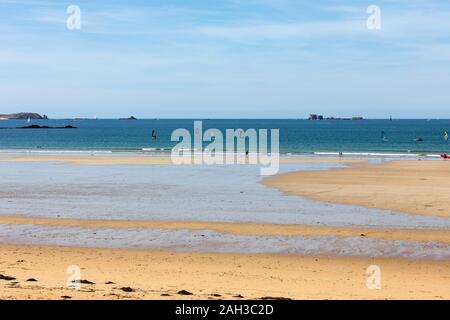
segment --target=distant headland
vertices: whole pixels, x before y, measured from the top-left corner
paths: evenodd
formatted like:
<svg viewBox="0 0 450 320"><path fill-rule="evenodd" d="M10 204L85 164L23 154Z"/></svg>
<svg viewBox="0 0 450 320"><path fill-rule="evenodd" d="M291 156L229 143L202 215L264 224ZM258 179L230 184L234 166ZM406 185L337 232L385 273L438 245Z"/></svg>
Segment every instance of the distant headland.
<svg viewBox="0 0 450 320"><path fill-rule="evenodd" d="M41 116L40 114L36 113L20 112L22 113L6 114L0 114L0 120L8 120L27 119L35 119L33 120L40 119L47 119L49 118L45 115Z"/></svg>

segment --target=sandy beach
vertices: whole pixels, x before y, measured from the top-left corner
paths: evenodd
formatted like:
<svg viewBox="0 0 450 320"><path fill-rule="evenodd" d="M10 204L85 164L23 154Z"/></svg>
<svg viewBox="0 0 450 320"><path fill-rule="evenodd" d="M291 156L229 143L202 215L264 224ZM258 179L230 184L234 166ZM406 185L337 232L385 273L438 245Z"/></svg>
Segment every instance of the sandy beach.
<svg viewBox="0 0 450 320"><path fill-rule="evenodd" d="M1 30L0 65L0 300L159 300L145 314L168 313L164 318L285 317L268 307L255 310L269 300L450 300L450 15L450 0L370 1L227 0L221 1L123 1L0 0ZM302 316L304 303L285 303L282 312ZM185 300L239 300L242 304L181 302ZM118 302L100 312L113 312Z"/></svg>
<svg viewBox="0 0 450 320"><path fill-rule="evenodd" d="M299 172L280 175L269 178L264 181L265 185L276 188L287 194L303 196L310 199L345 204L354 204L371 208L378 208L421 215L450 217L450 163L446 161L406 161L389 161L382 164L372 164L358 165L343 169L334 169L324 172Z"/></svg>
<svg viewBox="0 0 450 320"><path fill-rule="evenodd" d="M445 207L450 186L446 177L448 161L389 161L374 165L363 159L287 157L282 159L283 172L267 179L260 179L249 169L199 168L195 167L179 168L170 165L170 158L144 156L2 155L0 168L4 176L0 194L4 205L0 217L0 275L1 299L255 299L268 298L311 299L450 299L450 262L449 255L450 233ZM67 287L68 266L79 266L83 283L79 291ZM367 268L374 265L381 270L381 290L369 289ZM191 199L192 208L167 202L179 190L188 190L186 199ZM229 176L218 184L216 175ZM208 191L213 187L220 191L212 196ZM230 198L242 197L242 201L226 201ZM188 291L191 295L178 294L183 290ZM33 181L23 178L34 175ZM151 193L144 192L151 185ZM123 190L127 190L129 195L123 196ZM150 201L140 204L135 200ZM199 186L196 178L202 176ZM175 186L173 177L179 177Z"/></svg>
<svg viewBox="0 0 450 320"><path fill-rule="evenodd" d="M8 281L0 280L0 299L90 299L259 299L268 297L298 299L450 299L450 263L446 261L417 261L393 259L375 259L340 257L276 255L243 255L229 254L158 252L145 251L0 245L0 273L17 279ZM96 284L82 284L81 290L67 289L66 284L68 277L67 268L73 264L81 268L81 278ZM366 285L368 277L366 270L371 265L378 265L382 272L382 286L380 290L369 290ZM177 293L185 289L193 295L181 295ZM121 288L131 288L134 292L126 292ZM33 282L27 281L30 277L38 281Z"/></svg>

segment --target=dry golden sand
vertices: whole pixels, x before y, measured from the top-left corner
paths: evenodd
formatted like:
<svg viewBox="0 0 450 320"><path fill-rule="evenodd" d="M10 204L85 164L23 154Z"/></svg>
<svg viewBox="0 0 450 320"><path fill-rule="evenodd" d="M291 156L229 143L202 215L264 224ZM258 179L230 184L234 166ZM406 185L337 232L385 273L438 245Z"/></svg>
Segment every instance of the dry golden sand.
<svg viewBox="0 0 450 320"><path fill-rule="evenodd" d="M338 257L320 257L285 255L249 255L194 253L156 252L110 249L97 249L0 245L0 273L18 279L13 281L0 280L0 299L59 299L63 296L69 296L75 299L200 299L216 298L231 299L239 294L247 299L256 299L269 296L299 299L450 299L450 262L440 261L423 261ZM80 291L65 288L68 275L66 270L69 265L78 265L81 269L81 278L96 283L92 285L83 285ZM381 269L382 290L369 290L366 285L368 276L366 271L369 265L378 265ZM194 294L191 296L181 296L176 293L181 290L186 290ZM122 291L121 287L132 287L135 291L130 293ZM38 282L26 282L30 278L34 278ZM221 297L211 297L212 293ZM110 281L115 284L104 284Z"/></svg>
<svg viewBox="0 0 450 320"><path fill-rule="evenodd" d="M354 165L349 168L310 172L294 172L271 177L263 181L266 186L274 187L287 194L304 196L309 199L344 204L353 204L371 208L377 208L421 215L440 216L450 217L450 161L391 161L380 164L360 164Z"/></svg>
<svg viewBox="0 0 450 320"><path fill-rule="evenodd" d="M40 225L52 227L102 228L117 229L127 229L131 228L150 229L177 230L210 230L220 233L240 235L259 236L315 236L332 235L340 237L363 237L387 240L422 241L432 241L450 244L450 230L437 230L393 229L354 227L338 227L295 225L240 223L210 222L181 221L119 220L86 220L20 216L21 215L7 216L0 215L0 224L17 225Z"/></svg>

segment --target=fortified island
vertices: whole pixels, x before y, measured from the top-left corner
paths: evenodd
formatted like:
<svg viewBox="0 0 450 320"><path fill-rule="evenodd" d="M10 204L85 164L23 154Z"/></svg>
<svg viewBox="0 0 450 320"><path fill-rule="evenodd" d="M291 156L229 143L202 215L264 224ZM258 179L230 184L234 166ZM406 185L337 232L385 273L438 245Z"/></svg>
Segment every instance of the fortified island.
<svg viewBox="0 0 450 320"><path fill-rule="evenodd" d="M310 120L316 121L327 120L364 120L364 118L359 116L355 117L348 118L344 118L326 117L326 118L322 115L314 114L310 114L310 117L307 119Z"/></svg>

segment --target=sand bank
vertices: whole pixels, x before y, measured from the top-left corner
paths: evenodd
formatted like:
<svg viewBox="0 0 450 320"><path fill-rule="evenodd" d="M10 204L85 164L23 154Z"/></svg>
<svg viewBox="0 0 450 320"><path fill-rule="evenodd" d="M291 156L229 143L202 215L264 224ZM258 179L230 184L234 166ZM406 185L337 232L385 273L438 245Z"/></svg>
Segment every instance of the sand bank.
<svg viewBox="0 0 450 320"><path fill-rule="evenodd" d="M98 155L84 156L63 155L53 156L42 156L31 155L27 156L21 156L13 158L9 161L22 162L60 162L72 165L163 165L172 164L170 156L119 156L121 155L113 156Z"/></svg>
<svg viewBox="0 0 450 320"><path fill-rule="evenodd" d="M17 279L15 280L0 280L0 299L61 299L65 295L77 299L229 299L242 296L247 299L256 299L269 296L297 299L450 299L450 263L441 261L417 261L388 259L311 257L274 255L246 255L160 252L102 249L0 245L0 273ZM74 264L81 268L81 279L90 281L96 284L83 284L80 291L67 288L67 267ZM368 276L366 272L369 265L378 265L381 269L381 290L369 290L366 285ZM176 293L181 290L186 290L194 294L189 296L183 296ZM134 292L123 292L122 287L131 287ZM33 282L27 281L30 277L38 281Z"/></svg>
<svg viewBox="0 0 450 320"><path fill-rule="evenodd" d="M0 216L0 224L17 225L40 225L52 227L98 228L119 229L136 229L171 230L189 230L196 231L207 230L225 234L256 236L327 236L350 237L361 237L388 240L420 241L424 242L431 241L450 244L450 230L418 229L391 229L359 227L339 227L296 225L263 224L249 223L206 222L186 221L155 221L145 220L141 221L127 220L94 220L62 219L21 216Z"/></svg>
<svg viewBox="0 0 450 320"><path fill-rule="evenodd" d="M93 153L92 155L82 155L62 154L38 155L32 154L15 156L10 154L0 156L0 161L29 162L62 162L66 164L77 165L156 165L173 164L170 155L164 155L160 156L152 155L123 155L119 154L111 155L97 154ZM364 163L367 161L354 159L344 159L336 157L303 157L297 156L295 157L283 156L279 159L281 163L347 163L349 164Z"/></svg>
<svg viewBox="0 0 450 320"><path fill-rule="evenodd" d="M383 209L422 215L450 217L450 161L415 161L391 161L380 164L361 164L347 168L324 171L287 173L267 178L263 183L267 186L274 187L289 195L300 195L309 199L342 204L354 204L366 207Z"/></svg>

